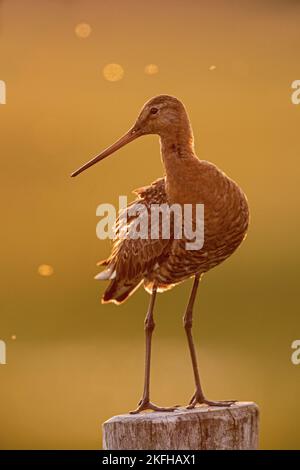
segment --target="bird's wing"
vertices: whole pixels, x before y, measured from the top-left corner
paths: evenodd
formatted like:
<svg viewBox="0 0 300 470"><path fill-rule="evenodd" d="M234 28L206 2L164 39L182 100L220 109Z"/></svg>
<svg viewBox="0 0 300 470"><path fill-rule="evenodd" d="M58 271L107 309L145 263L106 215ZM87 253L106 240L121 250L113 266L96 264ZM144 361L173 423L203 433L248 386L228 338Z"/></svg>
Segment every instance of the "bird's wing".
<svg viewBox="0 0 300 470"><path fill-rule="evenodd" d="M166 239L162 238L161 231L161 226L156 227L158 238L154 239L151 237L150 210L152 204L157 204L159 205L167 203L167 198L165 188L165 178L160 178L148 186L137 189L133 192L138 195L138 198L130 204L121 212L117 221L115 230L116 236L113 245L112 252L108 259L98 263L107 266L105 270L95 277L102 280L109 279L112 281L105 292L103 302L114 301L118 303L126 299L140 284L145 274L150 272L158 262L166 256L170 246L171 238ZM145 238L135 235L144 228ZM149 221L147 226L145 222L146 218ZM124 218L125 214L127 219L124 224Z"/></svg>

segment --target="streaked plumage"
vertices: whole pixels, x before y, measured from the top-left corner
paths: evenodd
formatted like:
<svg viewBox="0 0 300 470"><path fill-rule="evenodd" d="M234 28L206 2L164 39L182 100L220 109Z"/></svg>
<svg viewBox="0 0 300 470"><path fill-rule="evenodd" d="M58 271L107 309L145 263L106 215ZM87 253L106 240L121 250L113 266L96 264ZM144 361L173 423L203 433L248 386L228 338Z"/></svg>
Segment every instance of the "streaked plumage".
<svg viewBox="0 0 300 470"><path fill-rule="evenodd" d="M181 240L167 239L151 240L149 227L149 239L142 239L118 238L118 231L115 239L112 252L108 260L98 263L107 266L107 279L114 278L106 290L103 297L104 302L113 301L117 303L124 301L131 294L144 282L145 288L150 292L155 281L159 292L168 289L197 273L204 273L219 264L232 254L239 245L245 236L249 218L248 207L245 196L235 183L213 165L205 161L196 160L199 167L198 182L191 203L196 201L205 205L205 224L204 247L198 251L189 251L185 250L186 237ZM166 183L166 178L161 178L150 185L135 191L140 197L133 203L143 204L149 213L151 204L159 204L180 202L180 197L171 202L167 194ZM207 190L207 183L214 184L214 191ZM133 221L132 217L127 224L130 225Z"/></svg>

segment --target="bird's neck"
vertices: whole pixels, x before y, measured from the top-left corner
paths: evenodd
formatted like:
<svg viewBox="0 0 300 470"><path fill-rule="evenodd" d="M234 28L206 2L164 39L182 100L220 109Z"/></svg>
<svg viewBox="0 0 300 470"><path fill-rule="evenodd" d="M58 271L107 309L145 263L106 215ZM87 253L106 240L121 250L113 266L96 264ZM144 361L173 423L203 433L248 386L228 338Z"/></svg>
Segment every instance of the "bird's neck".
<svg viewBox="0 0 300 470"><path fill-rule="evenodd" d="M194 167L199 163L199 161L194 152L194 142L192 130L188 121L185 125L168 133L160 135L162 160L166 171L166 179L167 183L166 187L169 199L173 202L181 202L180 199L185 200L185 190L189 185L189 180Z"/></svg>
<svg viewBox="0 0 300 470"><path fill-rule="evenodd" d="M180 123L178 127L164 133L160 134L161 148L163 162L167 171L167 166L176 164L176 162L181 160L191 158L194 154L194 144L193 133L190 124L188 120Z"/></svg>

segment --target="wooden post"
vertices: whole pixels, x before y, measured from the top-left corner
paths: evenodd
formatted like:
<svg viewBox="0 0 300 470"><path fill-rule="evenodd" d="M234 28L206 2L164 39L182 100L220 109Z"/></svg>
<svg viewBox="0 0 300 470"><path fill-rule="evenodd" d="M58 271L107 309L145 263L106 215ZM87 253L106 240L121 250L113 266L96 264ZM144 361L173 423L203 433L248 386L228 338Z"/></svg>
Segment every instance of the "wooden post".
<svg viewBox="0 0 300 470"><path fill-rule="evenodd" d="M230 407L211 407L203 406L190 410L180 408L173 412L165 412L143 413L136 415L126 414L113 417L103 424L103 448L109 450L212 450L216 449L225 450L237 449L242 450L258 448L258 406L252 402L238 402Z"/></svg>

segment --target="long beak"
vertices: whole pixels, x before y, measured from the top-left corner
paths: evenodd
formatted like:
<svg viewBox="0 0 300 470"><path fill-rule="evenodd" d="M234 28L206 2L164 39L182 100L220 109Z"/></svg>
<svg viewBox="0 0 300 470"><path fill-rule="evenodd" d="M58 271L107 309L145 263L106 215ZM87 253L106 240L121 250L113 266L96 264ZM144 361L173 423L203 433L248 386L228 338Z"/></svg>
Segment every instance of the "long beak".
<svg viewBox="0 0 300 470"><path fill-rule="evenodd" d="M98 155L89 161L71 174L71 178L76 176L88 168L112 154L121 148L137 138L141 135L141 131L135 127L132 127L128 132L113 144Z"/></svg>

